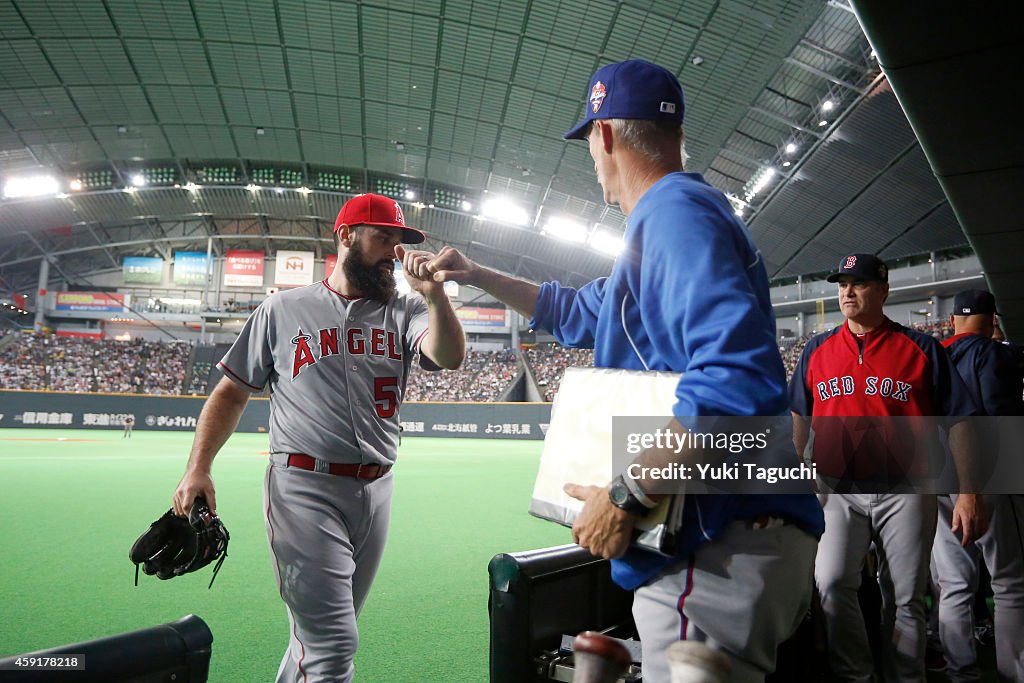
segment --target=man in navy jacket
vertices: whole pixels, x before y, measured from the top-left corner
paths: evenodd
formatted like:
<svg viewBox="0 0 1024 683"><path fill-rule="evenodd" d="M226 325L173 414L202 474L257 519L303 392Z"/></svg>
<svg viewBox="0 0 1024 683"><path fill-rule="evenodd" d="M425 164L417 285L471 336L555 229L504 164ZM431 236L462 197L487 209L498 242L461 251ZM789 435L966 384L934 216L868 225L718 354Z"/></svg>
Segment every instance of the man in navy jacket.
<svg viewBox="0 0 1024 683"><path fill-rule="evenodd" d="M995 633L998 672L1008 680L1024 680L1024 494L1006 494L987 497L991 512L990 530L975 543L963 546L949 527L957 496L940 495L938 501L938 521L933 548L933 577L940 587L939 632L947 662L946 676L952 681L980 681L973 633L974 617L972 608L978 583L978 561L983 558L991 575L995 609ZM983 455L994 457L1010 450L999 442L999 421L990 418L1024 415L1021 372L1012 350L1005 345L991 340L997 314L995 298L989 291L972 289L957 293L951 318L955 335L943 342L975 403L980 416L988 416L978 433Z"/></svg>

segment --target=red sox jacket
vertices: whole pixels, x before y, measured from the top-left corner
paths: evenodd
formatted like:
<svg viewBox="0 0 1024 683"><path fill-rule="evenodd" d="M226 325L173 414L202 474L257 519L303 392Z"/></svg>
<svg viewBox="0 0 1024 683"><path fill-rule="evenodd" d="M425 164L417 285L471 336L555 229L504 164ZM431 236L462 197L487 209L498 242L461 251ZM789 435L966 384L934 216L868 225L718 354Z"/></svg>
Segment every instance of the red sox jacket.
<svg viewBox="0 0 1024 683"><path fill-rule="evenodd" d="M812 418L811 428L814 433L813 457L820 475L859 481L884 481L895 483L924 476L929 472L929 451L935 444L936 433L932 421L913 419L923 416L959 417L975 414L973 402L943 347L931 337L886 319L880 327L864 335L855 335L846 323L829 332L814 337L806 344L788 388L792 411ZM898 417L902 420L857 420L856 416Z"/></svg>

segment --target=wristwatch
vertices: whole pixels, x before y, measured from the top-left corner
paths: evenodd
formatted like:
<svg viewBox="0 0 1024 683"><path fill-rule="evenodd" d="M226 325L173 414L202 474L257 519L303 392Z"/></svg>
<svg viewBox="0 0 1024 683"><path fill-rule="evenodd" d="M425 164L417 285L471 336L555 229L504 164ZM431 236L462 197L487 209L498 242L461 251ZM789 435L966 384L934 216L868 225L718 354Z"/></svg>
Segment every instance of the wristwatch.
<svg viewBox="0 0 1024 683"><path fill-rule="evenodd" d="M609 498L612 504L628 513L640 516L644 516L649 510L628 488L621 474L611 484L608 492Z"/></svg>

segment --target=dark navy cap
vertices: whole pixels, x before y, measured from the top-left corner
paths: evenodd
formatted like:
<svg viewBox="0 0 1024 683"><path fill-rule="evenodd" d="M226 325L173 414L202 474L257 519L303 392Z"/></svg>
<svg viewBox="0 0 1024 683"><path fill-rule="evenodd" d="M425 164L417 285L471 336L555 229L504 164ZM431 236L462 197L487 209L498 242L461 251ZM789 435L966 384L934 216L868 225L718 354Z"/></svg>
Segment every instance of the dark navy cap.
<svg viewBox="0 0 1024 683"><path fill-rule="evenodd" d="M972 289L960 292L954 297L953 310L954 315L961 316L983 314L997 314L996 303L993 295L986 290Z"/></svg>
<svg viewBox="0 0 1024 683"><path fill-rule="evenodd" d="M593 75L586 95L585 118L562 137L566 139L583 139L588 126L594 119L632 119L674 121L682 124L684 116L684 97L682 87L674 74L663 67L640 59L635 59L603 66Z"/></svg>
<svg viewBox="0 0 1024 683"><path fill-rule="evenodd" d="M833 283L837 282L841 276L851 276L859 280L888 282L888 267L882 260L873 254L860 253L847 256L841 260L838 271L827 278L828 282Z"/></svg>

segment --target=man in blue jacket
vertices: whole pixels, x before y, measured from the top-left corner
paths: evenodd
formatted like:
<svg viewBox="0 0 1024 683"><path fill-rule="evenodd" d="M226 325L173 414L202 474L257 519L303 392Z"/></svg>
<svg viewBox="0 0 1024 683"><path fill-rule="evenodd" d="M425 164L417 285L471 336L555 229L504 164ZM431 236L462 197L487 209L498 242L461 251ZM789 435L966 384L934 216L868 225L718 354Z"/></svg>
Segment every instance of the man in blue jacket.
<svg viewBox="0 0 1024 683"><path fill-rule="evenodd" d="M605 199L628 215L624 248L610 274L576 290L551 281L537 286L481 267L451 248L444 248L430 266L438 280L452 279L482 288L532 319L532 326L549 330L564 347L594 348L597 367L682 372L673 413L682 424L703 416L787 416L785 373L775 342L775 324L762 257L724 195L697 174L683 172L683 92L676 77L664 68L639 59L603 66L592 77L586 96L586 117L564 137L586 140ZM608 488L567 485L566 492L586 502L573 528L573 539L596 555L613 558L613 578L624 588L635 589L634 614L643 647L643 675L645 683L667 683L669 676L664 651L673 641L698 640L728 655L732 663L731 681L758 681L775 669L775 648L795 631L811 600L813 557L825 522L814 495L689 495L685 500L683 533L677 557L667 558L628 546L635 522L656 500L643 482L619 478Z"/></svg>
<svg viewBox="0 0 1024 683"><path fill-rule="evenodd" d="M998 672L1008 680L1024 680L1024 494L1006 494L987 497L992 511L989 529L976 543L964 545L951 530L949 523L957 496L940 495L938 499L938 521L932 553L933 577L940 587L939 632L947 662L946 676L953 682L980 680L975 644L973 605L978 584L979 558L984 560L991 575L995 607L995 635ZM979 415L990 417L978 431L983 454L991 458L1008 452L1007 444L999 445L999 422L990 418L1024 415L1021 374L1013 353L1008 347L991 339L997 315L995 297L989 291L973 289L956 294L951 319L955 335L943 342L975 403Z"/></svg>

